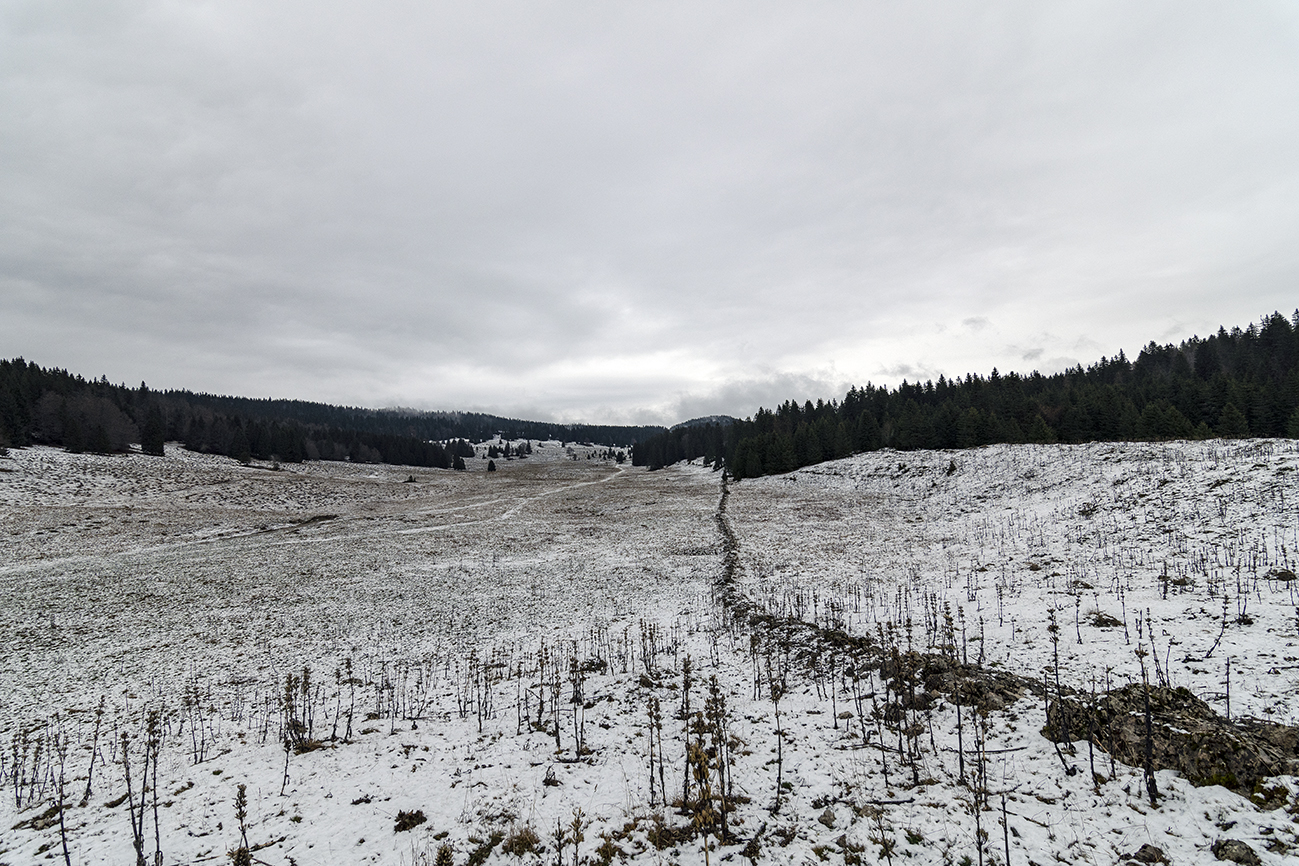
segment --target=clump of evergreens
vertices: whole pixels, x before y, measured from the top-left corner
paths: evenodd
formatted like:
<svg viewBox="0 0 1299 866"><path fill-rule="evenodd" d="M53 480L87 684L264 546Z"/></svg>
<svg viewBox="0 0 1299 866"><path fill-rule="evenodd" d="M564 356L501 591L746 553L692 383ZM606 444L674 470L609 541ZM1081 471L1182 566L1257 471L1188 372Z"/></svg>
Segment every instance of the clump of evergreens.
<svg viewBox="0 0 1299 866"><path fill-rule="evenodd" d="M895 388L867 386L849 390L842 402L785 402L774 410L760 409L750 418L733 422L674 428L634 445L633 464L655 468L699 457L739 478L775 474L865 451L968 448L997 443L1035 443L1265 437L1299 438L1299 309L1290 320L1277 312L1256 324L1163 346L1150 342L1132 362L1123 353L1053 375L1002 373L902 384Z"/></svg>

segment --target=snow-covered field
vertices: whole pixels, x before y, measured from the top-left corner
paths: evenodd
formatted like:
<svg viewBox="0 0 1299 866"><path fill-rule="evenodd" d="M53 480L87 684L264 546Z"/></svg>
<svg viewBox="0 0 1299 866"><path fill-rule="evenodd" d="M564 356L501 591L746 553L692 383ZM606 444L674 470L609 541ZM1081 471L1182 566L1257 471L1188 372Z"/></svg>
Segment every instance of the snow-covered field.
<svg viewBox="0 0 1299 866"><path fill-rule="evenodd" d="M731 515L745 557L747 591L770 607L826 620L825 604L854 633L872 633L881 622L912 620L920 632L926 607L948 605L963 620L967 655L1040 677L1053 661L1047 612L1056 610L1062 678L1084 688L1093 679L1140 680L1136 648L1147 649L1151 680L1162 674L1226 712L1226 658L1232 662L1232 712L1299 725L1299 539L1299 441L1254 440L1245 442L1110 443L1081 446L995 446L971 451L876 454L737 484ZM1118 622L1098 628L1097 612Z"/></svg>
<svg viewBox="0 0 1299 866"><path fill-rule="evenodd" d="M1043 735L1042 697L1027 693L1012 706L963 721L964 783L954 706L941 698L898 722L878 672L823 658L817 666L722 610L721 475L693 465L650 472L598 458L598 450L543 442L527 460L469 461L469 472L326 463L249 467L168 447L168 457L97 457L32 447L0 460L0 864L63 861L75 863L133 863L135 833L148 863L221 863L245 843L260 863L430 863L445 844L456 862L577 862L915 862L1110 863L1151 843L1176 864L1215 861L1209 847L1220 839L1244 839L1265 863L1291 863L1298 852L1291 777L1266 810L1218 786L1197 787L1161 770L1159 806L1146 800L1142 772L1096 755L1093 781L1085 742L1063 758ZM1293 573L1299 540L1299 452L1290 440L1137 445L1001 446L964 452L877 453L730 485L725 519L738 544L736 587L769 612L930 652L946 651L1036 680L1055 673L1047 616L1056 611L1060 680L1080 690L1138 680L1141 648L1152 680L1185 687L1227 712L1226 659L1231 658L1231 714L1299 722L1299 618ZM718 748L728 759L727 844L692 784L686 810L687 743L703 746L706 782L719 794ZM151 715L158 756L139 810ZM234 801L246 785L247 812L242 833ZM906 720L925 724L899 750ZM397 832L399 812L427 819ZM785 692L775 704L770 681L784 674ZM695 713L725 720L721 734Z"/></svg>

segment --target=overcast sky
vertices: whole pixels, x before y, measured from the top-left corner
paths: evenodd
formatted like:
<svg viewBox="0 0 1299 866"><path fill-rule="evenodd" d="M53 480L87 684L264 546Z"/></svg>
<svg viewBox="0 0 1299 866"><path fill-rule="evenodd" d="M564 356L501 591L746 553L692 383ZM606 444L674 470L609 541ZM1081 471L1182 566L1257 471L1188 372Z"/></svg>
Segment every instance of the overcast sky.
<svg viewBox="0 0 1299 866"><path fill-rule="evenodd" d="M0 354L133 384L366 405L479 410L540 419L668 423L718 411L743 416L787 398L840 397L848 385L1010 370L1052 372L1156 341L1174 341L1299 307L1299 3L726 3L368 2L0 0Z"/></svg>

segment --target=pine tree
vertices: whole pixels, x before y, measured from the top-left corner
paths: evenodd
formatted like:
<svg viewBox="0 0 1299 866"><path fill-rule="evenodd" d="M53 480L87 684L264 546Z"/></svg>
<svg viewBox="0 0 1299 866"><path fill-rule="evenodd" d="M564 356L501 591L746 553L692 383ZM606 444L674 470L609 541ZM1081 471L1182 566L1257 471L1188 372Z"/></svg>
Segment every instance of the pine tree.
<svg viewBox="0 0 1299 866"><path fill-rule="evenodd" d="M143 453L155 456L164 456L165 424L161 410L155 403L149 409L147 413L145 423L141 431L141 448Z"/></svg>
<svg viewBox="0 0 1299 866"><path fill-rule="evenodd" d="M75 417L67 414L62 425L62 443L68 452L75 453L82 453L86 450L81 426Z"/></svg>
<svg viewBox="0 0 1299 866"><path fill-rule="evenodd" d="M1250 436L1250 429L1246 418L1233 403L1227 403L1220 415L1217 430L1218 435L1223 438L1246 438Z"/></svg>
<svg viewBox="0 0 1299 866"><path fill-rule="evenodd" d="M1032 443L1045 444L1053 443L1057 440L1055 433L1047 423L1041 414L1035 414L1027 435L1027 441Z"/></svg>
<svg viewBox="0 0 1299 866"><path fill-rule="evenodd" d="M875 451L881 447L881 435L879 425L873 413L869 411L865 411L859 416L856 431L856 448L861 451Z"/></svg>
<svg viewBox="0 0 1299 866"><path fill-rule="evenodd" d="M87 450L93 453L100 454L107 454L112 450L108 435L104 425L100 424L96 424L93 428L89 437Z"/></svg>
<svg viewBox="0 0 1299 866"><path fill-rule="evenodd" d="M235 431L231 438L227 455L246 465L251 462L251 450L249 441L246 434L241 426L236 426Z"/></svg>

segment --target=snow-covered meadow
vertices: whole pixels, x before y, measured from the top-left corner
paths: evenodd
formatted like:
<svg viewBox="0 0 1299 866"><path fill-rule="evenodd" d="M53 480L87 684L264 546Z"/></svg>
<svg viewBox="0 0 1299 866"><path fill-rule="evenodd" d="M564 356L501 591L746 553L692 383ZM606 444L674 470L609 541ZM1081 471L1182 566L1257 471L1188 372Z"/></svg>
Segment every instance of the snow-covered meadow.
<svg viewBox="0 0 1299 866"><path fill-rule="evenodd" d="M927 609L947 604L964 624L965 652L970 658L1038 677L1053 663L1048 614L1057 612L1061 675L1077 687L1108 676L1114 681L1140 680L1136 648L1147 649L1151 681L1162 675L1226 712L1226 659L1232 660L1232 712L1299 725L1299 634L1299 443L1289 439L1164 443L1103 443L1080 446L999 445L965 452L883 453L820 465L736 485L731 514L745 560L745 589L770 608L821 620L836 616L850 632L871 633L882 622L912 620L919 631Z"/></svg>
<svg viewBox="0 0 1299 866"><path fill-rule="evenodd" d="M733 584L758 608L848 634L878 636L1040 681L1047 674L1076 689L1140 679L1139 648L1152 679L1186 687L1226 713L1226 659L1231 658L1231 714L1299 721L1295 570L1299 453L1291 441L995 447L963 452L876 453L731 485L720 522L721 475L695 465L649 472L603 459L600 449L539 442L526 460L470 460L467 473L322 462L273 469L169 449L167 458L99 457L32 447L0 459L0 782L0 864L63 861L76 863L133 862L136 836L148 862L224 862L241 846L262 863L432 863L444 844L457 862L902 862L1112 863L1150 843L1175 863L1213 862L1215 841L1242 839L1267 863L1288 863L1297 850L1294 779L1278 776L1265 807L1217 786L1198 787L1161 770L1159 805L1149 805L1140 768L1114 766L1097 750L1093 780L1085 741L1062 754L1043 735L1043 698L1027 691L1006 708L962 717L942 695L908 716L876 671L801 652L728 613L723 604L724 525L736 540ZM234 805L240 784L247 787L243 829Z"/></svg>

